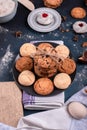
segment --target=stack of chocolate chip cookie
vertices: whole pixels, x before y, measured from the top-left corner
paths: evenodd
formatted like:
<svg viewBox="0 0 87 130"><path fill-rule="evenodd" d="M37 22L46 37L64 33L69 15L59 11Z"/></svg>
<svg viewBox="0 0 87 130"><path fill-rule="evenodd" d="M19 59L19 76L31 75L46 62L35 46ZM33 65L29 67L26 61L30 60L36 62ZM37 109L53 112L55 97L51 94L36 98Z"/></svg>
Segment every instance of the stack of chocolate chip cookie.
<svg viewBox="0 0 87 130"><path fill-rule="evenodd" d="M40 54L36 53L38 54L34 57L34 69L36 74L41 77L52 77L54 74L55 76L55 74L57 71L57 66L56 61L55 61L47 54L51 53L51 54L55 53L54 49L52 45L48 43L43 43L38 46L38 50L37 51L41 52L39 51L43 52L41 54L39 53Z"/></svg>

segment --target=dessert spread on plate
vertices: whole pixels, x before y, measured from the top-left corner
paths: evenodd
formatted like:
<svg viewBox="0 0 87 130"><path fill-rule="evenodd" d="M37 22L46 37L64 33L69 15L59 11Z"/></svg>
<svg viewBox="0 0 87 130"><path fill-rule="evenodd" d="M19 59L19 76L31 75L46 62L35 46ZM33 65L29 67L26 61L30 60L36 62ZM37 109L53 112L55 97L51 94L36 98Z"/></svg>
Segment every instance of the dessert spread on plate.
<svg viewBox="0 0 87 130"><path fill-rule="evenodd" d="M33 89L31 90L40 95L48 95L52 93L56 90L54 89L67 89L71 83L72 81L71 74L73 74L74 73L76 69L76 65L75 61L71 58L70 57L70 52L69 48L65 45L59 45L55 44L55 47L53 42L53 44L49 42L40 42L42 43L37 43L36 46L33 44L29 43L25 43L21 46L19 51L20 57L19 57L16 59L14 67L15 67L15 71L18 72L18 76L16 78L18 83L24 87L28 87ZM60 54L62 55L59 55Z"/></svg>
<svg viewBox="0 0 87 130"><path fill-rule="evenodd" d="M8 15L14 10L15 6L15 2L12 0L0 0L0 17L2 17Z"/></svg>
<svg viewBox="0 0 87 130"><path fill-rule="evenodd" d="M62 19L61 20L61 16L58 12L58 11L55 10L50 8L44 7L40 7L42 8L38 8L34 10L30 13L29 14L27 20L29 26L33 29L39 32L50 32L58 28L59 27L60 27Z"/></svg>
<svg viewBox="0 0 87 130"><path fill-rule="evenodd" d="M51 24L52 23L54 19L53 20L53 15L50 13L44 13L46 12L37 14L37 16L36 20L39 24L46 25Z"/></svg>

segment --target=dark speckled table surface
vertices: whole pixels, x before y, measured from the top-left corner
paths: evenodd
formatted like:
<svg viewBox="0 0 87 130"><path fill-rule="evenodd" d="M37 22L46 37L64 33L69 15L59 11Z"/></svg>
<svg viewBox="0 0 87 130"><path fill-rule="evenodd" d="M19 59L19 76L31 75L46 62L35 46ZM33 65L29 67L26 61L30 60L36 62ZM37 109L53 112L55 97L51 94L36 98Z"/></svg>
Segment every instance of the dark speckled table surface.
<svg viewBox="0 0 87 130"><path fill-rule="evenodd" d="M66 100L72 95L76 92L80 90L82 88L87 84L87 64L82 64L77 62L78 57L87 49L87 47L81 47L82 43L87 41L87 33L83 34L78 34L78 41L74 41L73 38L76 35L72 29L72 26L74 22L78 20L79 19L75 19L70 16L70 12L72 8L78 6L83 7L87 12L87 6L85 6L84 1L85 0L64 0L64 1L61 6L55 9L57 11L63 16L66 16L66 21L62 22L61 27L64 29L69 29L69 32L62 32L58 29L55 30L51 32L45 33L40 33L35 31L28 26L27 21L27 17L30 12L29 10L28 10L20 4L18 4L18 9L15 17L10 21L8 23L0 24L0 80L1 82L8 81L14 81L13 77L12 70L13 63L19 51L20 46L24 43L27 42L38 40L63 40L65 45L67 45L70 49L72 53L72 55L75 60L77 64L77 68L75 77L73 82L70 86L65 92L65 100ZM42 0L32 0L35 6L35 8L44 7L43 2ZM14 33L18 31L21 31L22 33L21 37L16 37ZM25 114L24 112L25 115L35 112L36 111L26 111L24 110ZM82 20L86 22L87 22L87 16L83 19Z"/></svg>

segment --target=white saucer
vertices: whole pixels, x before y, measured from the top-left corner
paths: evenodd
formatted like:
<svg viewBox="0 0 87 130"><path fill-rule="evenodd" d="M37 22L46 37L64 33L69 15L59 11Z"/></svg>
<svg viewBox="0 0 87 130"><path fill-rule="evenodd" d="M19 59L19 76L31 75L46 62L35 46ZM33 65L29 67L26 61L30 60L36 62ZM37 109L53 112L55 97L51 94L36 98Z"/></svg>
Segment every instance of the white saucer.
<svg viewBox="0 0 87 130"><path fill-rule="evenodd" d="M32 11L28 16L27 21L29 26L33 29L39 32L48 32L52 31L56 29L60 26L61 22L61 15L55 10L50 8L42 7L43 8L38 8ZM36 20L38 12L39 13L45 13L43 12L50 13L52 14L54 19L52 23L48 25L42 25L38 23L37 22Z"/></svg>

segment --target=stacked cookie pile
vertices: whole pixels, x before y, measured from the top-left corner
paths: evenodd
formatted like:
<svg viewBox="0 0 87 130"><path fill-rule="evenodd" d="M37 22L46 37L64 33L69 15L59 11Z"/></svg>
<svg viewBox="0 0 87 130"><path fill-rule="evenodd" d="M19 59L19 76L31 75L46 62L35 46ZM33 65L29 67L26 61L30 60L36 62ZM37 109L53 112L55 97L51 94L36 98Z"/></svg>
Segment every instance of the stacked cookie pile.
<svg viewBox="0 0 87 130"><path fill-rule="evenodd" d="M34 86L34 91L38 94L42 95L46 95L51 94L54 90L55 87L59 89L64 89L68 88L71 83L71 79L70 75L74 72L76 68L76 64L74 60L69 57L70 53L70 51L68 47L64 45L58 45L55 47L50 43L41 43L36 46L32 44L28 43L24 43L20 48L20 57L16 60L15 67L17 70L18 71L20 72L18 78L18 82L22 85L27 87L31 87Z"/></svg>
<svg viewBox="0 0 87 130"><path fill-rule="evenodd" d="M39 45L38 45L36 57L35 55L34 60L34 69L36 74L41 77L52 77L57 71L57 66L56 62L52 57L52 53L54 55L56 52L51 44L47 43L43 43Z"/></svg>

